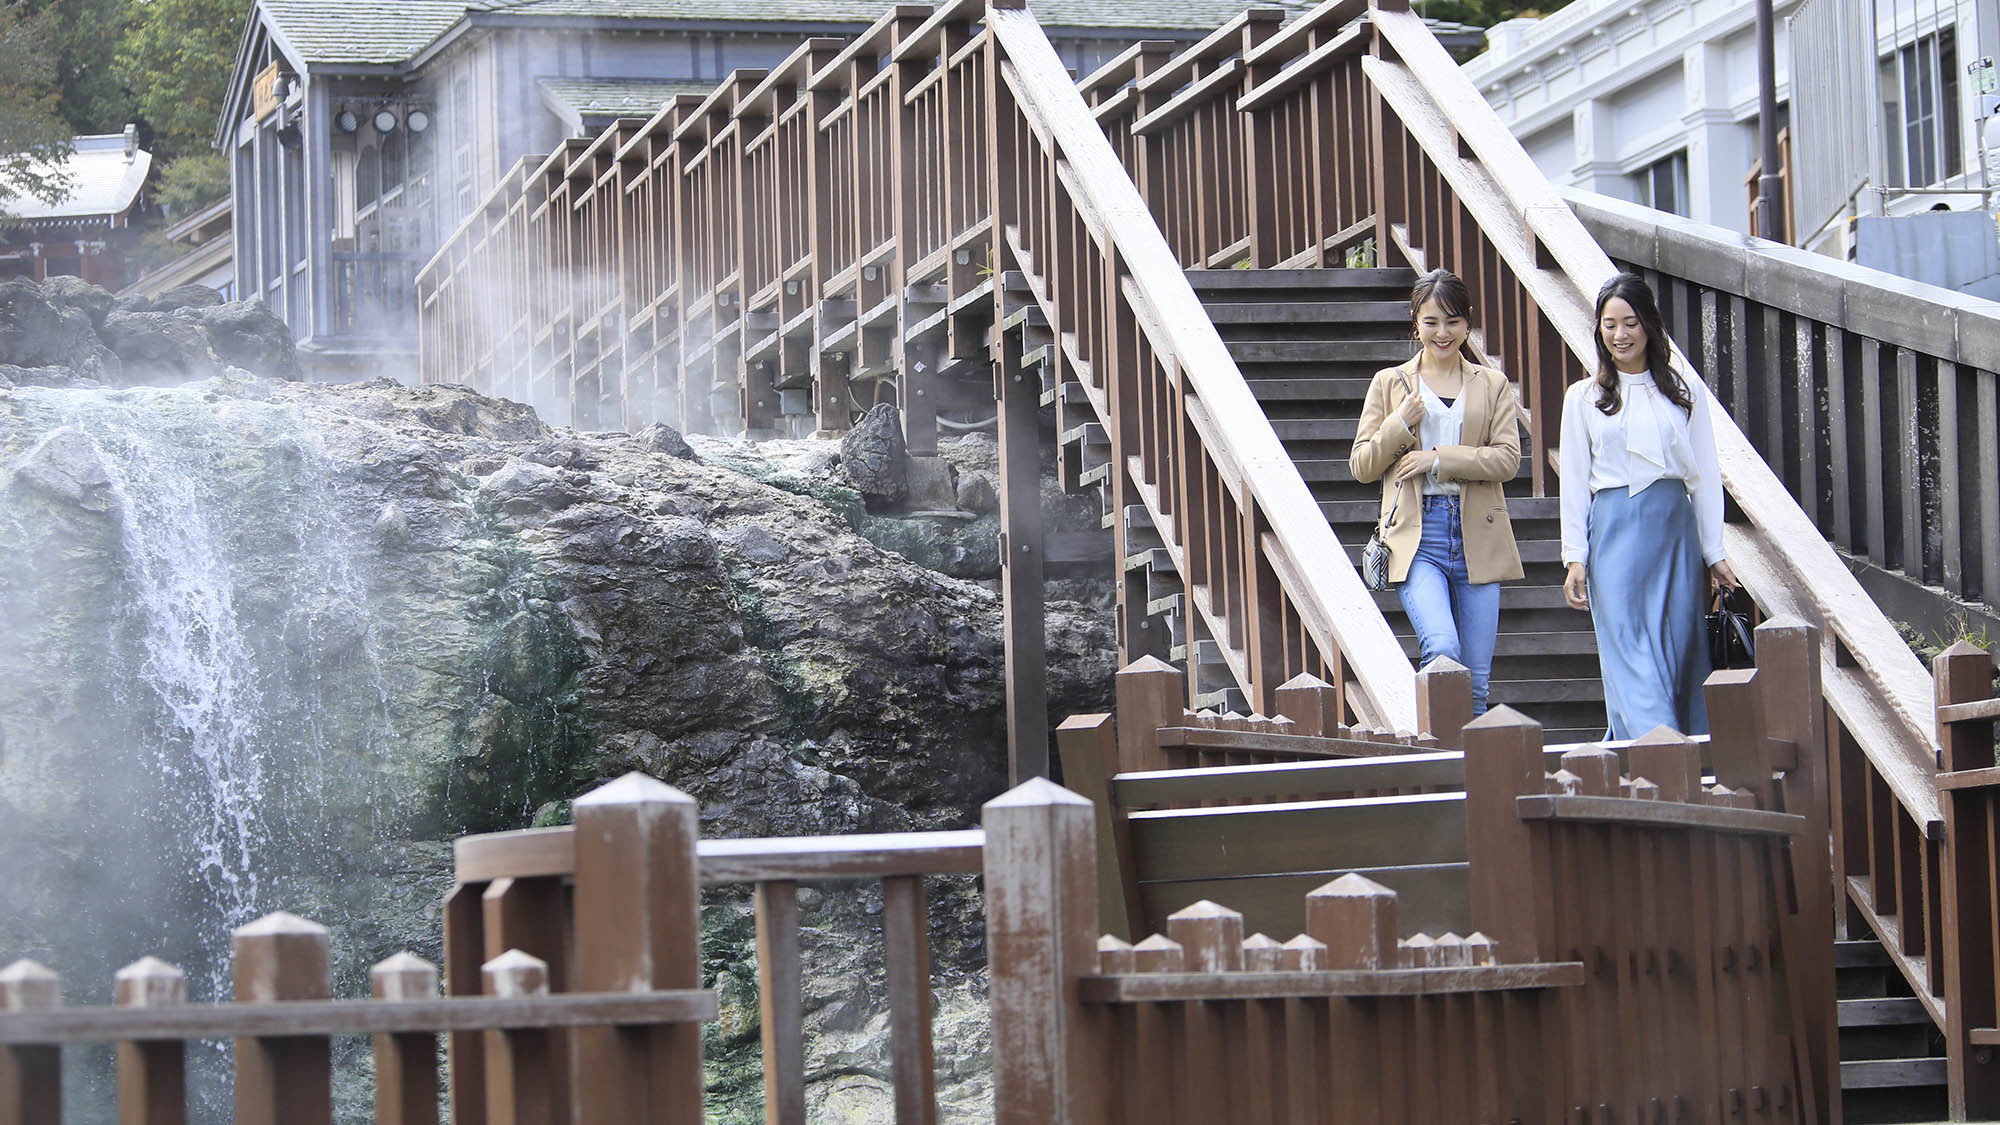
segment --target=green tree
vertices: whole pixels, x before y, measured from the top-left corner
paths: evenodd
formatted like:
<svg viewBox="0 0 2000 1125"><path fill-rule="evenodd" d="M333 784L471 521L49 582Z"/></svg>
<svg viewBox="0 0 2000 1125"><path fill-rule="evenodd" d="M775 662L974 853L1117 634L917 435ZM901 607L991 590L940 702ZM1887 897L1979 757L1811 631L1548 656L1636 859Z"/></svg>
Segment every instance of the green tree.
<svg viewBox="0 0 2000 1125"><path fill-rule="evenodd" d="M213 149L203 149L174 158L162 167L154 197L175 222L192 214L227 195L230 187L229 168L226 155Z"/></svg>
<svg viewBox="0 0 2000 1125"><path fill-rule="evenodd" d="M1566 6L1569 0L1540 0L1534 3L1521 3L1504 0L1416 0L1414 7L1422 14L1430 18L1455 22L1485 28L1518 16L1540 16L1549 14Z"/></svg>
<svg viewBox="0 0 2000 1125"><path fill-rule="evenodd" d="M135 102L114 68L114 55L125 29L134 0L21 0L26 10L42 19L48 47L53 56L60 111L73 134L113 134L135 119Z"/></svg>
<svg viewBox="0 0 2000 1125"><path fill-rule="evenodd" d="M140 114L153 129L155 154L169 160L210 147L232 67L236 47L250 5L244 0L133 0L130 23L115 53L115 72L132 93Z"/></svg>
<svg viewBox="0 0 2000 1125"><path fill-rule="evenodd" d="M25 195L52 203L66 197L70 183L59 162L71 149L69 126L60 115L54 69L44 21L13 0L0 4L0 212L5 210L8 201Z"/></svg>

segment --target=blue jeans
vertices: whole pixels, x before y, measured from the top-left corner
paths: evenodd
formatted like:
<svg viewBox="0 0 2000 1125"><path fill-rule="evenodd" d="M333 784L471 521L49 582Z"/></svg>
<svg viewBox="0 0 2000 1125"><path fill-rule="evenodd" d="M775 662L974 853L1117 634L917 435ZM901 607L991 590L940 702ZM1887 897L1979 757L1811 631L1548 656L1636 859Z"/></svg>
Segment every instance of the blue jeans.
<svg viewBox="0 0 2000 1125"><path fill-rule="evenodd" d="M1440 657L1450 657L1470 670L1474 715L1487 711L1488 685L1497 636L1501 590L1499 582L1473 583L1468 578L1458 496L1425 496L1421 541L1405 581L1397 585L1398 595L1421 643L1420 667Z"/></svg>

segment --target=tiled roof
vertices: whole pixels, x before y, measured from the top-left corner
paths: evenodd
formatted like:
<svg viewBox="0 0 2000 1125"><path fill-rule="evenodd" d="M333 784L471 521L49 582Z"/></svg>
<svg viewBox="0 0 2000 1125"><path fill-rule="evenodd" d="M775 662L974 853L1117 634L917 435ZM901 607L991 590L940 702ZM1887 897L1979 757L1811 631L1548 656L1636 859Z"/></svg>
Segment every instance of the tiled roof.
<svg viewBox="0 0 2000 1125"><path fill-rule="evenodd" d="M131 207L144 185L151 167L152 155L143 149L128 157L123 134L73 137L74 152L62 162L71 179L71 190L67 198L53 205L31 196L20 195L8 201L6 208L9 220L46 221L120 215Z"/></svg>
<svg viewBox="0 0 2000 1125"><path fill-rule="evenodd" d="M471 12L499 16L707 22L761 22L866 24L890 8L892 0L730 0L724 5L711 0L343 0L258 0L261 12L305 63L392 64L409 61ZM1031 0L1031 7L1045 25L1054 28L1146 28L1200 31L1220 26L1252 4L1246 0ZM1301 12L1311 6L1303 0L1281 0L1281 5Z"/></svg>
<svg viewBox="0 0 2000 1125"><path fill-rule="evenodd" d="M301 63L367 63L396 64L406 62L462 18L468 7L467 0L258 0L258 8L286 44L298 52Z"/></svg>
<svg viewBox="0 0 2000 1125"><path fill-rule="evenodd" d="M564 116L573 119L572 124L615 117L650 117L668 100L678 94L709 94L717 84L709 80L550 78L538 79L537 84L545 99Z"/></svg>

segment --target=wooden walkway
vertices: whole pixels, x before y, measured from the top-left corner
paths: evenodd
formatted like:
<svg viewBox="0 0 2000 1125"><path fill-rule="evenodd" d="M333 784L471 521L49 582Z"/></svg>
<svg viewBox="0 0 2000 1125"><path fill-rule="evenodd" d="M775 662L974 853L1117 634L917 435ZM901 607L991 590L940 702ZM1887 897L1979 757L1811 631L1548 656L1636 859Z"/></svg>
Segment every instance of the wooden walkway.
<svg viewBox="0 0 2000 1125"><path fill-rule="evenodd" d="M816 877L882 880L898 1122L933 1122L923 877L977 869L986 877L997 1119L1004 1122L1841 1121L1844 1090L1932 1081L1952 1119L2000 1115L2000 779L1989 656L1960 644L1924 670L1819 533L1821 445L1785 441L1784 410L1818 408L1821 384L1788 384L1784 346L1749 349L1740 318L1705 316L1695 288L1669 285L1678 345L1727 377L1763 452L1723 407L1714 418L1731 511L1725 543L1763 618L1759 667L1710 680L1713 737L1603 745L1590 632L1557 601L1554 450L1562 389L1593 363L1588 298L1614 266L1402 0L1331 0L1296 20L1255 9L1183 52L1144 42L1078 84L1025 10L1008 2L895 8L853 41L810 40L785 60L518 166L420 275L424 378L565 407L575 424L757 433L841 431L865 402L895 401L912 450L926 454L955 402L999 413L1012 792L986 806L985 831L958 837L696 843L685 798L633 778L577 802L577 828L464 842L447 924L446 1000L400 1001L428 985L419 966L387 967L382 1002L325 1002L322 936L280 919L243 948L246 1001L295 1003L296 1036L274 1037L271 1011L51 1016L53 982L20 965L1 976L0 1124L52 1121L49 1068L62 1041L124 1041L121 1066L160 1083L137 1122L169 1123L180 1040L239 1036L239 1121L319 1122L327 1033L376 1032L384 1122L426 1121L426 1035L450 1034L455 1121L699 1121L698 1024L714 1010L690 973L695 888L722 879L756 885L769 1121L803 1121L796 882ZM1369 594L1352 564L1375 501L1343 471L1363 379L1408 354L1400 299L1415 271L1443 265L1469 280L1488 349L1520 383L1529 455L1508 494L1530 574L1505 592L1495 713L1471 723L1463 669L1416 669L1393 598ZM1055 442L1065 486L1098 494L1114 538L1122 672L1117 713L1062 724L1064 791L1053 786L1042 665L1043 552L1037 472L1042 443ZM1908 402L1991 404L1994 374L1973 353L1909 369ZM1971 549L1942 554L1960 584L1991 571L1989 515L1959 509ZM1835 364L1854 419L1905 371ZM1867 352L1869 320L1837 327Z"/></svg>

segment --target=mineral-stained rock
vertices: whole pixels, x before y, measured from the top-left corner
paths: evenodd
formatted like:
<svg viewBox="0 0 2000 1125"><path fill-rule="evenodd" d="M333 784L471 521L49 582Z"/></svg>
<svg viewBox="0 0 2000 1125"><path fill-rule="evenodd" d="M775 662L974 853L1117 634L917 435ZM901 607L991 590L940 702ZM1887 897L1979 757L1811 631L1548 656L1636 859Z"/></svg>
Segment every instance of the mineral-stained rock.
<svg viewBox="0 0 2000 1125"><path fill-rule="evenodd" d="M683 459L693 460L699 457L678 430L657 421L639 432L639 440L643 446L656 452Z"/></svg>
<svg viewBox="0 0 2000 1125"><path fill-rule="evenodd" d="M193 380L220 374L223 363L199 324L172 313L114 311L106 317L101 336L128 369L149 383Z"/></svg>
<svg viewBox="0 0 2000 1125"><path fill-rule="evenodd" d="M206 286L190 284L167 289L152 300L148 306L151 311L170 312L183 308L204 309L223 304L222 294Z"/></svg>
<svg viewBox="0 0 2000 1125"><path fill-rule="evenodd" d="M97 372L117 369L117 359L99 338L89 307L83 307L24 278L0 282L0 363L24 367L66 366L90 377L100 377Z"/></svg>
<svg viewBox="0 0 2000 1125"><path fill-rule="evenodd" d="M893 405L882 403L871 408L841 440L841 457L848 479L872 508L894 504L908 495L907 456L897 411Z"/></svg>
<svg viewBox="0 0 2000 1125"><path fill-rule="evenodd" d="M292 338L284 323L260 302L238 301L205 305L184 304L179 315L188 317L206 333L211 348L222 361L272 379L298 379L300 371Z"/></svg>

